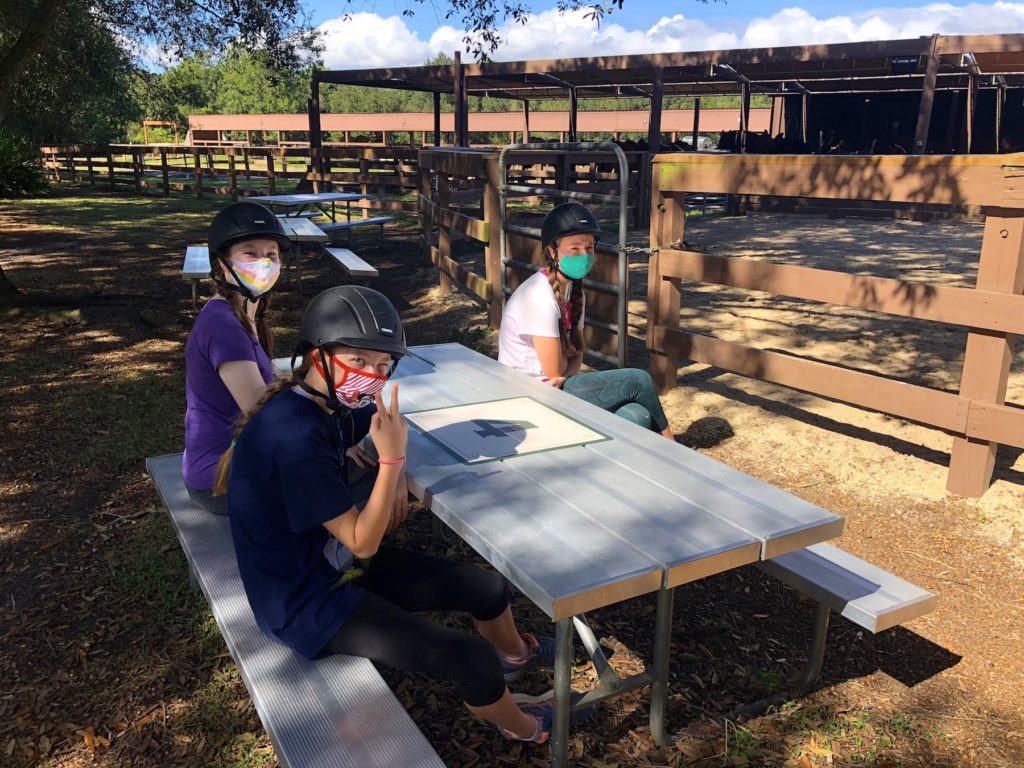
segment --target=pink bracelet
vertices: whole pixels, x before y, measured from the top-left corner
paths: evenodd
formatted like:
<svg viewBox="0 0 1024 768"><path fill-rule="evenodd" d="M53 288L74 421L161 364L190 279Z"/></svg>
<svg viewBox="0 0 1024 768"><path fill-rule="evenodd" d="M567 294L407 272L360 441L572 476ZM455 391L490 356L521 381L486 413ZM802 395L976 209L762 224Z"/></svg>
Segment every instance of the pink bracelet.
<svg viewBox="0 0 1024 768"><path fill-rule="evenodd" d="M395 465L404 462L406 457L404 456L395 459L389 460L378 459L378 463L381 465Z"/></svg>

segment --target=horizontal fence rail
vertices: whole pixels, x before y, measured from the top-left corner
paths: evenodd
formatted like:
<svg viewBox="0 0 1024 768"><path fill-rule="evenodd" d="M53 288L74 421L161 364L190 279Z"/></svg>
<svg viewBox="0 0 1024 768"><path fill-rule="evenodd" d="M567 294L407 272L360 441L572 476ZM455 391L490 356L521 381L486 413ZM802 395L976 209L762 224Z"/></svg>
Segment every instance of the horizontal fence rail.
<svg viewBox="0 0 1024 768"><path fill-rule="evenodd" d="M418 179L417 150L407 148L333 147L312 150L307 147L278 147L163 145L69 145L40 147L40 154L45 171L53 182L85 183L141 193L151 191L166 195L172 192L193 194L198 200L210 195L234 199L290 191L296 187L318 192L328 184L367 194L367 200L354 202L351 208L362 209L364 217L371 210L416 212L415 200L403 199L416 194Z"/></svg>
<svg viewBox="0 0 1024 768"><path fill-rule="evenodd" d="M747 376L946 430L954 434L947 489L962 496L980 496L991 482L998 444L1024 448L1024 409L1004 402L1015 336L1024 332L1024 156L1017 155L816 157L800 156L655 156L652 169L651 261L649 269L647 346L651 353L651 372L662 392L676 385L678 359L688 359ZM679 250L668 245L683 241L686 193L783 196L953 206L978 206L986 218L975 289L960 288ZM682 280L755 291L968 328L960 391L956 394L786 353L769 351L679 329Z"/></svg>

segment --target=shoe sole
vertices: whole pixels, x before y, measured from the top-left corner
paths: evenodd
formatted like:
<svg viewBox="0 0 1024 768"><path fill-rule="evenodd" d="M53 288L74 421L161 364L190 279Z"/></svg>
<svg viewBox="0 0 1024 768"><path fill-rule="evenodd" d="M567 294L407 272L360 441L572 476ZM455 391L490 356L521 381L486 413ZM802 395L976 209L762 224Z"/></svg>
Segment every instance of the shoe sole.
<svg viewBox="0 0 1024 768"><path fill-rule="evenodd" d="M535 704L544 702L550 700L554 697L554 690L549 690L544 693L539 695L533 695L522 693L517 693L513 694L513 699L519 704Z"/></svg>

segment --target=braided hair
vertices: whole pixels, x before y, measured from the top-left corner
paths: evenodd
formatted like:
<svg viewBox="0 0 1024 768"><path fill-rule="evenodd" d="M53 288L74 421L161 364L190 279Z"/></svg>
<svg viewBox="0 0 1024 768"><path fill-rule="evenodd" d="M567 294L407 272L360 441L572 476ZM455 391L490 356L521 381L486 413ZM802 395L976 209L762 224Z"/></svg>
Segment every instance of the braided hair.
<svg viewBox="0 0 1024 768"><path fill-rule="evenodd" d="M211 270L211 275L215 285L214 292L228 301L236 317L248 333L256 335L262 348L269 358L273 358L274 335L271 327L266 318L266 311L271 303L270 292L264 293L255 300L256 306L255 325L246 311L247 299L226 281L224 260L228 257L222 250L215 258Z"/></svg>
<svg viewBox="0 0 1024 768"><path fill-rule="evenodd" d="M304 378L312 365L312 356L308 355L303 361L290 375L278 377L268 385L266 390L260 398L237 422L232 441L228 448L221 456L218 462L213 489L213 495L222 495L227 491L229 470L234 448L235 441L253 416L265 405L276 396Z"/></svg>
<svg viewBox="0 0 1024 768"><path fill-rule="evenodd" d="M558 326L559 330L559 339L562 353L566 360L571 360L576 353L583 348L582 337L578 326L583 310L583 280L572 280L568 283L570 304L567 328L564 306L565 299L563 286L558 278L557 259L557 240L548 246L547 258L548 262L548 281L553 291L561 313Z"/></svg>

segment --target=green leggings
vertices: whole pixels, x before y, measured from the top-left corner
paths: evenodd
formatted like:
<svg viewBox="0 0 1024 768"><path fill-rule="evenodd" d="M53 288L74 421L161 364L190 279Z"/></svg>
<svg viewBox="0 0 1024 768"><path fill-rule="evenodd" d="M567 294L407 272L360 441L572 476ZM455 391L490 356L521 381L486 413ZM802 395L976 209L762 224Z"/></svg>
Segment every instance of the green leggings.
<svg viewBox="0 0 1024 768"><path fill-rule="evenodd" d="M648 429L660 432L668 427L668 421L663 410L653 381L647 372L639 369L627 368L578 374L567 379L562 387L564 391Z"/></svg>

